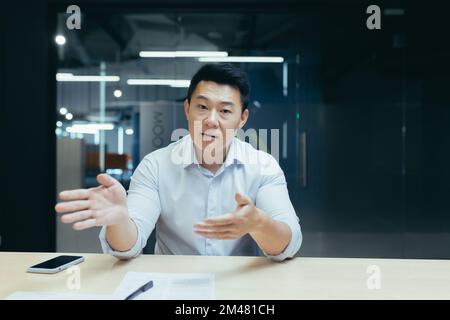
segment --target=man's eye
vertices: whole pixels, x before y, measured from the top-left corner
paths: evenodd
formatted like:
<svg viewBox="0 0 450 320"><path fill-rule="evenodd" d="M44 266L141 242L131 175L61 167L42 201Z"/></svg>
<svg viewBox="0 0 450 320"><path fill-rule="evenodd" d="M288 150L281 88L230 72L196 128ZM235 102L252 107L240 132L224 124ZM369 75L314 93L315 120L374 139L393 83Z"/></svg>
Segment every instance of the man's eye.
<svg viewBox="0 0 450 320"><path fill-rule="evenodd" d="M227 109L223 109L222 112L227 114L231 113L231 111Z"/></svg>
<svg viewBox="0 0 450 320"><path fill-rule="evenodd" d="M203 105L198 105L198 108L203 110L207 109L207 107Z"/></svg>

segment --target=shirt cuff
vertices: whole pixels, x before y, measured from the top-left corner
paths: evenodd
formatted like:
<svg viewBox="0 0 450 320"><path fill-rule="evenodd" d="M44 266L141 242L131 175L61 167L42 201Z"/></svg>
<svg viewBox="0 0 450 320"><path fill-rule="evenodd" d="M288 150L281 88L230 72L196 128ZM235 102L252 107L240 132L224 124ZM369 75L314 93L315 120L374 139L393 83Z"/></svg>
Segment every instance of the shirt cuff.
<svg viewBox="0 0 450 320"><path fill-rule="evenodd" d="M301 231L300 226L297 222L294 227L292 224L286 222L290 228L291 230L291 237L290 241L288 245L285 249L284 251L277 255L270 255L268 254L264 251L262 251L265 256L270 259L276 261L282 261L288 258L292 258L299 250L301 246L302 242L302 235Z"/></svg>
<svg viewBox="0 0 450 320"><path fill-rule="evenodd" d="M100 243L104 254L109 254L120 259L129 259L137 257L141 253L142 249L143 248L139 245L141 244L141 238L140 240L141 235L138 229L137 238L136 242L133 246L133 247L126 251L117 251L112 248L109 244L106 239L106 226L104 226L101 230L99 236Z"/></svg>

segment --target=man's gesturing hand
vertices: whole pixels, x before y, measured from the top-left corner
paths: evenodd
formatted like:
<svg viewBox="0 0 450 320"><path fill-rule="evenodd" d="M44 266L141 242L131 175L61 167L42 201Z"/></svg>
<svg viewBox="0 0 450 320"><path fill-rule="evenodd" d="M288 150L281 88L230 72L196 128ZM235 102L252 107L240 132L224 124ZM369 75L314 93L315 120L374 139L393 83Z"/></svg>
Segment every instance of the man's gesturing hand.
<svg viewBox="0 0 450 320"><path fill-rule="evenodd" d="M261 223L263 214L256 208L251 199L236 192L235 198L237 205L236 210L232 213L228 213L221 216L209 218L200 223L194 224L195 233L207 238L214 239L222 239L227 240L238 239L248 233L251 233L258 230Z"/></svg>
<svg viewBox="0 0 450 320"><path fill-rule="evenodd" d="M100 186L88 189L80 189L64 191L59 194L60 199L65 202L58 203L54 209L59 213L63 213L61 220L63 223L72 224L75 230L81 230L97 226L104 226L117 225L129 219L126 201L126 191L118 181L106 174L99 174L97 177Z"/></svg>

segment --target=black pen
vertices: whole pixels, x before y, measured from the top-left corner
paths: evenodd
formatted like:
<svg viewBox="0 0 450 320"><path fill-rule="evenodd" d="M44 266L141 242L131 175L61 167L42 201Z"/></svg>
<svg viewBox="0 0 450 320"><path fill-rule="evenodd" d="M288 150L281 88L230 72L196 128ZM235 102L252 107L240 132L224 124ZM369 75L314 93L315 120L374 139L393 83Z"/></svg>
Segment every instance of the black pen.
<svg viewBox="0 0 450 320"><path fill-rule="evenodd" d="M151 280L145 284L137 289L125 298L125 300L130 300L134 298L142 293L143 293L153 287L153 281Z"/></svg>

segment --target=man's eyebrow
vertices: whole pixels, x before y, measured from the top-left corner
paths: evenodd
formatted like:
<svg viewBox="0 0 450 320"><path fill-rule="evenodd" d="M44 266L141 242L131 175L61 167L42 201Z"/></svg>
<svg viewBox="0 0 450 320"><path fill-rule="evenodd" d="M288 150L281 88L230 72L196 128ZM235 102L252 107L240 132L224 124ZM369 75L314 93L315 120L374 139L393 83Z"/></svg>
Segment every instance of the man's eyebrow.
<svg viewBox="0 0 450 320"><path fill-rule="evenodd" d="M198 95L197 97L196 95L196 99L200 99L209 100L206 96L202 95Z"/></svg>
<svg viewBox="0 0 450 320"><path fill-rule="evenodd" d="M222 105L234 106L235 104L231 101L223 101L219 103Z"/></svg>
<svg viewBox="0 0 450 320"><path fill-rule="evenodd" d="M234 106L235 104L234 102L230 101L221 101L220 104L223 105ZM211 100L206 97L206 96L199 94L201 95L196 96L196 99L201 99L209 101Z"/></svg>

